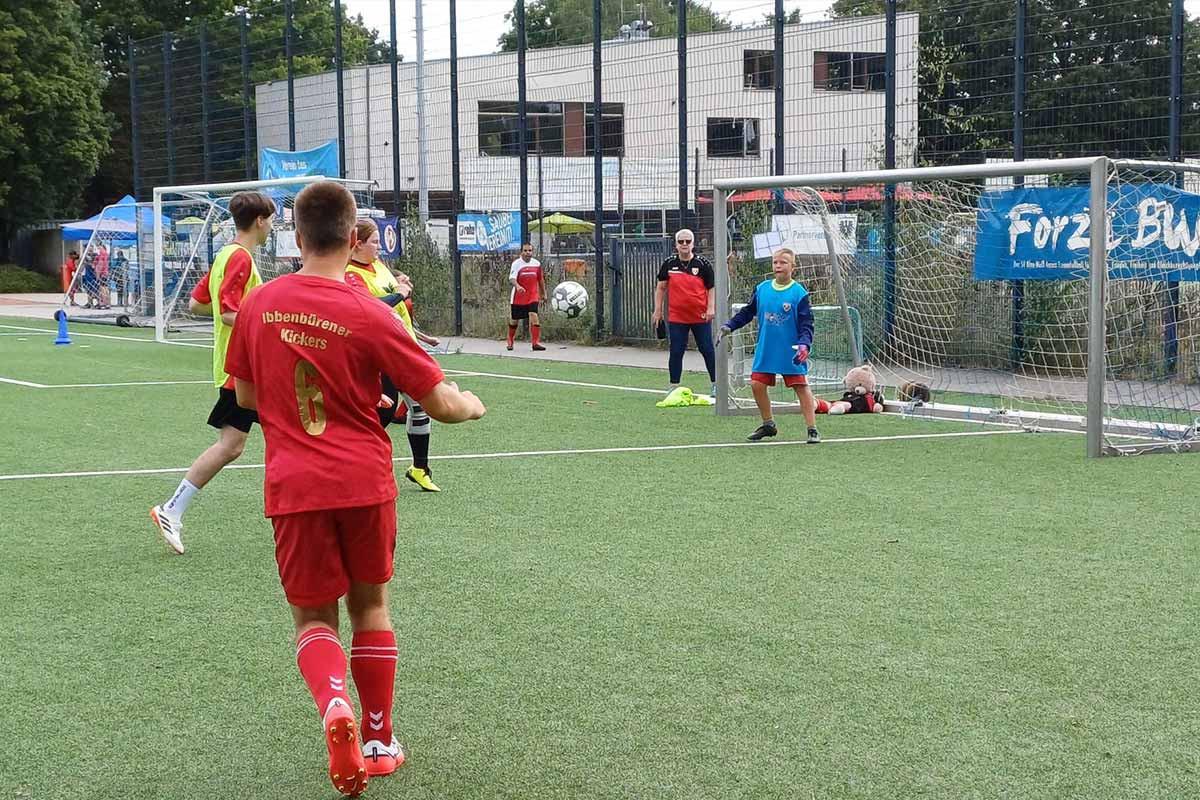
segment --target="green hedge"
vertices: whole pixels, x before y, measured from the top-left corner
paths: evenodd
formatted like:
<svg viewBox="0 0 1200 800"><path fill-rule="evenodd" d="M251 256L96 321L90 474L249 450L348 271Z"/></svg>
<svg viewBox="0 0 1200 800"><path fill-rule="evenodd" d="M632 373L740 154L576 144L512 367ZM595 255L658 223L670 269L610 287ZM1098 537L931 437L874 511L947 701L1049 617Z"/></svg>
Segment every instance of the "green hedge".
<svg viewBox="0 0 1200 800"><path fill-rule="evenodd" d="M29 293L61 293L61 284L59 278L28 270L13 264L0 264L0 294Z"/></svg>

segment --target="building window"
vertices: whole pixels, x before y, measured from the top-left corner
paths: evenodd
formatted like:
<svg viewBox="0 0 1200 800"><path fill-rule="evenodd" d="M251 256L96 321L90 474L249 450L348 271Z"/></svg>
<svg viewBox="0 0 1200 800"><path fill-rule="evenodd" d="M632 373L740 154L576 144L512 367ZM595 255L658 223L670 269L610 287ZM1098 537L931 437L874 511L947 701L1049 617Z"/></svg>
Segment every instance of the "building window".
<svg viewBox="0 0 1200 800"><path fill-rule="evenodd" d="M601 132L601 148L603 156L618 156L623 155L624 146L623 113L623 103L602 103L600 116ZM591 155L594 147L594 135L593 124L595 115L593 103L586 103L585 108L586 142L584 155Z"/></svg>
<svg viewBox="0 0 1200 800"><path fill-rule="evenodd" d="M774 89L774 50L744 50L743 66L744 88L751 89Z"/></svg>
<svg viewBox="0 0 1200 800"><path fill-rule="evenodd" d="M814 89L826 91L884 91L886 87L885 56L877 53L843 52L814 52L813 79Z"/></svg>
<svg viewBox="0 0 1200 800"><path fill-rule="evenodd" d="M759 149L759 120L751 118L708 118L707 123L707 155L711 158L758 158L760 154Z"/></svg>
<svg viewBox="0 0 1200 800"><path fill-rule="evenodd" d="M479 149L481 155L520 157L517 103L501 101L479 101L478 109ZM526 102L527 129L526 136L526 153L560 157L564 151L563 118L563 103Z"/></svg>
<svg viewBox="0 0 1200 800"><path fill-rule="evenodd" d="M526 102L527 152L532 155L555 156L591 156L593 143L593 103ZM478 146L481 155L519 157L518 130L518 104L512 101L482 101L478 101ZM602 145L603 155L614 156L623 154L623 103L604 103L601 111Z"/></svg>

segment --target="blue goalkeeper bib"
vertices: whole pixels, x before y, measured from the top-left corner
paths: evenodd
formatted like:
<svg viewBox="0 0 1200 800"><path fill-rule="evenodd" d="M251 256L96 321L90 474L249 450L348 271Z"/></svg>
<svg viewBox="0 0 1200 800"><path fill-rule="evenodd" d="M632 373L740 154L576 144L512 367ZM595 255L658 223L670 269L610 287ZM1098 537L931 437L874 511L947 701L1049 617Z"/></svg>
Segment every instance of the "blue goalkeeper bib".
<svg viewBox="0 0 1200 800"><path fill-rule="evenodd" d="M796 351L792 347L798 342L797 313L800 303L808 294L807 290L796 281L785 289L777 289L771 280L767 280L756 286L758 336L753 365L753 372L786 375L807 375L807 364L793 364Z"/></svg>

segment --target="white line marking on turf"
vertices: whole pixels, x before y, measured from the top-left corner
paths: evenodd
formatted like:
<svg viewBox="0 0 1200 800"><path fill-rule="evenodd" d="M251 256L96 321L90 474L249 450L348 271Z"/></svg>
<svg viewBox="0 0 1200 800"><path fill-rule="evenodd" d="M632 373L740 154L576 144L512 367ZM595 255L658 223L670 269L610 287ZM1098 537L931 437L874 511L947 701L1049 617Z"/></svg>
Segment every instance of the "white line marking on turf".
<svg viewBox="0 0 1200 800"><path fill-rule="evenodd" d="M555 379L484 372L443 369L444 374L458 377L475 376L534 382L591 388L609 389L660 395L666 395L666 391L655 389L602 384Z"/></svg>
<svg viewBox="0 0 1200 800"><path fill-rule="evenodd" d="M212 380L168 380L101 383L51 384L44 384L14 379L0 377L0 383L7 383L35 389L98 388L169 385L212 385Z"/></svg>
<svg viewBox="0 0 1200 800"><path fill-rule="evenodd" d="M150 339L80 332L71 329L69 335L73 337L77 336L84 337L101 338L127 342L156 344L155 339ZM22 331L28 331L42 333L50 335L57 335L57 330L30 327L14 325L0 324L0 328Z"/></svg>
<svg viewBox="0 0 1200 800"><path fill-rule="evenodd" d="M48 385L40 388L56 389L67 388L97 388L143 386L174 385L197 385L201 384L212 385L212 380L164 380L160 381L121 382L109 383L96 383L62 384Z"/></svg>
<svg viewBox="0 0 1200 800"><path fill-rule="evenodd" d="M0 377L0 383L7 383L32 388L36 388L40 389L51 388L48 386L43 384L19 380Z"/></svg>
<svg viewBox="0 0 1200 800"><path fill-rule="evenodd" d="M483 453L435 455L429 459L442 461L570 455L610 454L712 449L778 447L783 446L807 446L803 440L790 441L697 443L693 444L552 450L518 451ZM0 481L57 478L155 475L160 474L186 473L189 467L83 471L70 472L0 475ZM973 437L1026 433L1021 430L989 430L918 434L902 434L890 436L866 436L823 439L822 443L831 444ZM225 470L263 469L265 464L234 464L226 465ZM392 458L395 463L409 462L409 457Z"/></svg>

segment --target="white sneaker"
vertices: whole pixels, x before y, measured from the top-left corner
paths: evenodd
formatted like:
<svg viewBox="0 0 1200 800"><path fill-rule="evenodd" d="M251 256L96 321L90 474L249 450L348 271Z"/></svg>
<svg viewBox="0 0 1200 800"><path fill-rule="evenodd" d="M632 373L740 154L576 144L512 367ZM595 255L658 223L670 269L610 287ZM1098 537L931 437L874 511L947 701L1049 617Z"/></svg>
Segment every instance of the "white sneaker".
<svg viewBox="0 0 1200 800"><path fill-rule="evenodd" d="M156 505L150 511L150 516L158 528L160 533L169 546L178 554L183 554L185 550L182 540L182 520L166 513L161 506Z"/></svg>
<svg viewBox="0 0 1200 800"><path fill-rule="evenodd" d="M373 777L391 774L405 762L405 755L397 739L393 736L390 743L386 745L380 740L369 740L363 746L363 754L367 767L367 774Z"/></svg>

